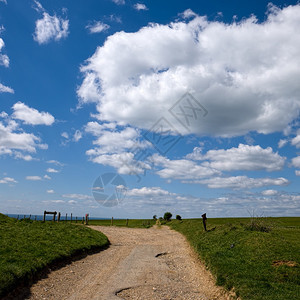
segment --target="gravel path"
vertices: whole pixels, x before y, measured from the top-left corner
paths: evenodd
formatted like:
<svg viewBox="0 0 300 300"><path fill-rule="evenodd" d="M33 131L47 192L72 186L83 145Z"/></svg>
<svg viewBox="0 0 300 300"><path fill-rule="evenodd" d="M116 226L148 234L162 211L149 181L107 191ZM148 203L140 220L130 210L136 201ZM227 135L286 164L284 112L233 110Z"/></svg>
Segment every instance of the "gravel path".
<svg viewBox="0 0 300 300"><path fill-rule="evenodd" d="M230 299L229 293L225 293L223 289L214 285L214 281L211 275L199 261L187 242L181 234L166 227L145 229L137 229L114 227L91 226L94 230L99 230L108 236L112 246L99 253L91 255L81 260L76 261L58 270L52 271L47 278L41 280L32 286L30 291L31 295L27 299L114 299L118 300L123 299L162 299L166 300L173 299L192 300L211 299Z"/></svg>

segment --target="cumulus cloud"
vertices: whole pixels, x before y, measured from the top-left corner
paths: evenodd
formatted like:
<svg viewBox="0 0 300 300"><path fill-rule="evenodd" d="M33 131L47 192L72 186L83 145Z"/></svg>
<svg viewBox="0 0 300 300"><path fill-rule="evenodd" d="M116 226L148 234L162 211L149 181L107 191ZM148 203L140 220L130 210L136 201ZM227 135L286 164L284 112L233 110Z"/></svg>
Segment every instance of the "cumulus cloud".
<svg viewBox="0 0 300 300"><path fill-rule="evenodd" d="M215 177L207 179L190 182L195 184L197 183L206 185L210 188L216 189L217 188L228 188L237 190L240 189L249 189L262 187L275 185L276 186L284 186L289 184L289 181L286 179L281 177L279 178L250 178L246 176L232 176L230 177Z"/></svg>
<svg viewBox="0 0 300 300"><path fill-rule="evenodd" d="M147 6L144 4L140 3L136 3L135 5L134 3L134 8L139 11L142 10L148 10Z"/></svg>
<svg viewBox="0 0 300 300"><path fill-rule="evenodd" d="M113 0L111 1L118 5L124 5L125 4L125 0Z"/></svg>
<svg viewBox="0 0 300 300"><path fill-rule="evenodd" d="M296 176L300 176L300 170L295 170L295 174Z"/></svg>
<svg viewBox="0 0 300 300"><path fill-rule="evenodd" d="M59 166L64 166L64 164L56 160L51 160L47 161L47 163L52 164Z"/></svg>
<svg viewBox="0 0 300 300"><path fill-rule="evenodd" d="M100 21L94 21L93 23L86 26L86 27L89 31L91 33L98 33L103 32L109 29L110 27L110 26Z"/></svg>
<svg viewBox="0 0 300 300"><path fill-rule="evenodd" d="M37 110L33 108L28 107L27 105L21 102L18 102L13 105L12 110L13 108L14 112L12 116L15 119L22 120L25 124L36 125L48 125L48 126L53 124L55 120L53 116L47 112L40 112Z"/></svg>
<svg viewBox="0 0 300 300"><path fill-rule="evenodd" d="M265 190L261 192L263 194L261 195L268 196L273 196L278 194L278 191L274 190Z"/></svg>
<svg viewBox="0 0 300 300"><path fill-rule="evenodd" d="M26 176L26 180L33 181L39 181L43 179L39 176Z"/></svg>
<svg viewBox="0 0 300 300"><path fill-rule="evenodd" d="M271 147L264 149L258 145L252 146L241 144L237 148L214 150L209 150L203 158L204 159L209 160L209 162L204 162L204 164L216 169L224 171L230 171L245 170L252 171L256 170L277 171L281 170L283 168L285 161L286 157L281 157L278 153L274 153Z"/></svg>
<svg viewBox="0 0 300 300"><path fill-rule="evenodd" d="M292 159L292 166L297 167L295 168L300 168L300 156L298 156Z"/></svg>
<svg viewBox="0 0 300 300"><path fill-rule="evenodd" d="M46 174L45 176L44 174L44 179L52 180L51 179L51 177Z"/></svg>
<svg viewBox="0 0 300 300"><path fill-rule="evenodd" d="M161 189L160 187L143 187L139 189L137 188L127 190L126 196L136 196L145 197L152 196L150 197L160 196L164 196L173 194L169 192L169 191Z"/></svg>
<svg viewBox="0 0 300 300"><path fill-rule="evenodd" d="M54 192L54 190L52 189L45 191L50 194L53 194Z"/></svg>
<svg viewBox="0 0 300 300"><path fill-rule="evenodd" d="M5 44L2 38L0 38L0 65L2 65L6 67L10 66L9 65L9 58L6 54L2 54L2 49L5 45Z"/></svg>
<svg viewBox="0 0 300 300"><path fill-rule="evenodd" d="M66 132L64 132L60 135L66 139L70 138L69 137L68 133Z"/></svg>
<svg viewBox="0 0 300 300"><path fill-rule="evenodd" d="M27 133L22 131L17 123L13 120L8 119L4 122L0 121L0 155L6 154L13 155L18 158L22 158L19 151L22 151L34 153L36 152L36 148L46 148L46 145L40 143L40 138L31 133Z"/></svg>
<svg viewBox="0 0 300 300"><path fill-rule="evenodd" d="M0 2L2 2L6 4L7 4L7 0L0 0Z"/></svg>
<svg viewBox="0 0 300 300"><path fill-rule="evenodd" d="M46 172L51 173L58 173L59 171L53 168L48 168L46 171Z"/></svg>
<svg viewBox="0 0 300 300"><path fill-rule="evenodd" d="M35 1L36 6L35 9L43 14L43 18L37 20L36 23L35 32L33 36L35 41L36 41L40 44L45 44L53 40L58 41L63 38L67 37L69 33L68 28L69 30L69 20L63 18L59 16L54 15L52 16L47 13L41 4L37 1Z"/></svg>
<svg viewBox="0 0 300 300"><path fill-rule="evenodd" d="M192 161L185 159L175 160L171 160L165 157L161 156L157 154L155 154L151 157L151 161L156 165L161 167L162 169L156 172L161 178L169 178L185 180L190 179L195 179L208 177L222 174L221 172L208 166L203 166L196 163Z"/></svg>
<svg viewBox="0 0 300 300"><path fill-rule="evenodd" d="M1 179L0 180L0 184L8 184L17 183L17 181L13 178L9 177L5 177Z"/></svg>
<svg viewBox="0 0 300 300"><path fill-rule="evenodd" d="M254 16L231 24L208 20L190 12L185 12L185 18L166 25L150 24L134 33L118 32L108 37L103 46L98 47L96 51L81 68L84 78L77 92L81 103L96 102L99 119L103 121L118 122L147 129L152 127L162 113L167 115L169 110L186 91L190 91L197 101L209 112L205 118L200 118L189 127L189 133L213 135L225 137L243 135L251 131L255 131L265 134L284 130L290 122L298 116L300 107L300 87L297 80L300 76L300 38L298 31L300 24L300 4L280 9L270 5L266 21L259 23Z"/></svg>
<svg viewBox="0 0 300 300"><path fill-rule="evenodd" d="M281 148L285 146L288 142L288 140L284 139L280 139L278 143L278 148Z"/></svg>
<svg viewBox="0 0 300 300"><path fill-rule="evenodd" d="M300 130L297 131L297 136L292 139L291 142L292 145L296 146L296 148L300 148Z"/></svg>
<svg viewBox="0 0 300 300"><path fill-rule="evenodd" d="M135 153L148 147L150 145L146 142L140 142L140 132L136 129L129 127L124 128L117 131L115 123L108 123L100 124L97 122L90 122L85 126L85 131L95 136L96 138L93 142L95 147L85 152L93 162L105 165L111 166L117 169L120 174L138 174L142 173L147 169L151 169L151 167L148 163L135 160Z"/></svg>
<svg viewBox="0 0 300 300"><path fill-rule="evenodd" d="M73 139L76 143L77 142L82 138L82 134L80 130L76 130L74 134Z"/></svg>
<svg viewBox="0 0 300 300"><path fill-rule="evenodd" d="M9 93L14 94L14 90L11 88L2 84L1 82L0 84L0 93Z"/></svg>
<svg viewBox="0 0 300 300"><path fill-rule="evenodd" d="M93 198L89 195L81 194L63 194L62 197L66 198L70 198L80 200L84 200L91 199Z"/></svg>

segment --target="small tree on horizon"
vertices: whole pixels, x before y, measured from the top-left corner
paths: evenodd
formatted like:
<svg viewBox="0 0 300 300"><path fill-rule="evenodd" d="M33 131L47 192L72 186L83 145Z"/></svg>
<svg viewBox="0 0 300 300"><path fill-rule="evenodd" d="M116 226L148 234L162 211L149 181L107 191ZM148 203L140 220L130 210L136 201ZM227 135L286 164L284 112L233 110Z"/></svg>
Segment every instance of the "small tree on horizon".
<svg viewBox="0 0 300 300"><path fill-rule="evenodd" d="M164 220L169 221L172 217L172 213L168 212L167 211L164 215Z"/></svg>
<svg viewBox="0 0 300 300"><path fill-rule="evenodd" d="M181 216L180 215L176 215L176 219L178 220L182 220Z"/></svg>

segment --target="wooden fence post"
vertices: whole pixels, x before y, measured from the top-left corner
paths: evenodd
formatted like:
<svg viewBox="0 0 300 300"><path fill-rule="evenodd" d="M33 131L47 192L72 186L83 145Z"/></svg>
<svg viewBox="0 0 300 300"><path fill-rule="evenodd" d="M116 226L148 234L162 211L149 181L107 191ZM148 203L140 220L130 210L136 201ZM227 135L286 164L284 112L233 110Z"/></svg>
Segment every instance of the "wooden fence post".
<svg viewBox="0 0 300 300"><path fill-rule="evenodd" d="M111 219L111 226L113 226L113 216Z"/></svg>
<svg viewBox="0 0 300 300"><path fill-rule="evenodd" d="M44 211L43 222L45 222L46 218L46 211Z"/></svg>
<svg viewBox="0 0 300 300"><path fill-rule="evenodd" d="M57 220L58 224L60 222L61 214L59 211Z"/></svg>

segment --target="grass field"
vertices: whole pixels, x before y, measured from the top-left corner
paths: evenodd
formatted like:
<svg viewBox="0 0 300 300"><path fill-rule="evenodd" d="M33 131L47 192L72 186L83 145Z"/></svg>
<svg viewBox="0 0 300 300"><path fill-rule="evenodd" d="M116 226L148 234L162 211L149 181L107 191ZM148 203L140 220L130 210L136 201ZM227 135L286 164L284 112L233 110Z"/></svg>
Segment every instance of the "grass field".
<svg viewBox="0 0 300 300"><path fill-rule="evenodd" d="M113 225L116 226L121 226L125 227L126 226L132 228L148 228L154 225L155 225L156 221L152 219L129 219L128 222L128 226L125 224L127 224L127 220L125 219L114 219L113 221ZM89 225L93 225L110 226L111 224L111 220L89 220Z"/></svg>
<svg viewBox="0 0 300 300"><path fill-rule="evenodd" d="M167 224L172 228L183 233L210 270L216 276L217 284L225 286L228 290L234 287L235 293L243 299L252 300L273 300L300 299L300 218L276 218L252 219L252 224L250 218L227 218L225 219L208 219L207 233L203 229L202 220L194 219L180 221L174 220Z"/></svg>
<svg viewBox="0 0 300 300"><path fill-rule="evenodd" d="M20 283L30 281L33 276L47 265L72 256L73 255L83 253L84 251L100 249L106 247L109 243L105 235L101 233L82 226L78 226L63 222L58 224L50 221L45 223L26 220L17 221L0 214L0 297Z"/></svg>

